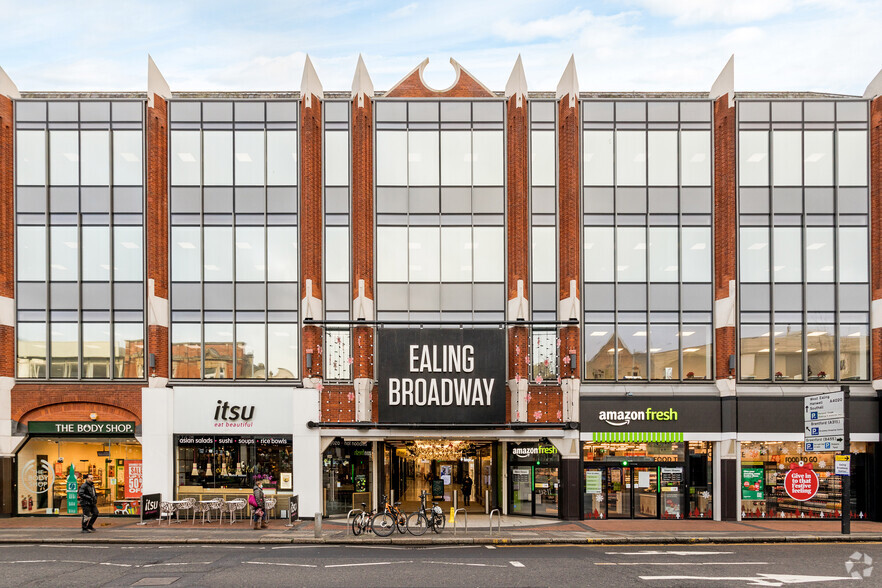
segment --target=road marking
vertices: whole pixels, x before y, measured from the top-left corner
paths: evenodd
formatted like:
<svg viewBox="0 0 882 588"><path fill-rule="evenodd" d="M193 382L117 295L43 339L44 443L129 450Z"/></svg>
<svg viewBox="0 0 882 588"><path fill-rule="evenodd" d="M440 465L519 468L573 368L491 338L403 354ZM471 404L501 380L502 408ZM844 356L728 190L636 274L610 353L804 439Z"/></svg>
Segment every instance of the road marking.
<svg viewBox="0 0 882 588"><path fill-rule="evenodd" d="M606 552L605 555L677 555L681 556L694 555L715 555L732 554L735 552L727 551L656 551L649 550L645 551L625 552Z"/></svg>
<svg viewBox="0 0 882 588"><path fill-rule="evenodd" d="M711 577L689 576L682 575L678 576L638 576L643 580L661 580L665 581L676 580L702 580L725 581L744 581L748 582L753 586L771 586L775 587L782 586L786 584L799 584L819 582L827 582L845 580L853 580L856 578L848 577L816 576L793 575L787 574L758 574L754 577Z"/></svg>
<svg viewBox="0 0 882 588"><path fill-rule="evenodd" d="M108 546L101 546L79 545L51 545L41 544L40 547L45 548L68 548L91 549L108 549Z"/></svg>
<svg viewBox="0 0 882 588"><path fill-rule="evenodd" d="M485 545L484 547L487 549L496 549L496 547L491 545Z"/></svg>
<svg viewBox="0 0 882 588"><path fill-rule="evenodd" d="M525 567L524 564L518 561L511 561L509 562L512 566L517 567Z"/></svg>
<svg viewBox="0 0 882 588"><path fill-rule="evenodd" d="M337 564L327 565L323 567L327 568L350 567L367 566L388 565L413 563L413 561L400 561L398 562L367 562L363 563L341 564Z"/></svg>
<svg viewBox="0 0 882 588"><path fill-rule="evenodd" d="M640 566L644 565L651 566L704 566L727 565L770 565L769 562L617 562L601 563L595 562L595 565L631 566Z"/></svg>
<svg viewBox="0 0 882 588"><path fill-rule="evenodd" d="M314 568L318 567L317 565L301 564L289 563L269 562L247 561L243 564L262 565L272 565L276 566L297 567L303 567Z"/></svg>
<svg viewBox="0 0 882 588"><path fill-rule="evenodd" d="M460 562L454 562L432 561L424 561L421 563L429 564L452 565L466 566L481 567L499 567L504 568L507 566L495 564L472 563Z"/></svg>
<svg viewBox="0 0 882 588"><path fill-rule="evenodd" d="M305 545L291 545L289 546L279 546L270 548L273 550L286 549L302 549L306 548L325 547L331 547L329 546Z"/></svg>
<svg viewBox="0 0 882 588"><path fill-rule="evenodd" d="M191 565L208 565L214 562L169 562L165 563L144 564L137 567L142 567L146 568L150 567L165 566Z"/></svg>
<svg viewBox="0 0 882 588"><path fill-rule="evenodd" d="M71 563L80 564L99 565L119 567L140 567L132 564L124 564L105 562L99 562L75 560L18 560L16 561L12 561L0 562L0 564L20 564L43 563Z"/></svg>

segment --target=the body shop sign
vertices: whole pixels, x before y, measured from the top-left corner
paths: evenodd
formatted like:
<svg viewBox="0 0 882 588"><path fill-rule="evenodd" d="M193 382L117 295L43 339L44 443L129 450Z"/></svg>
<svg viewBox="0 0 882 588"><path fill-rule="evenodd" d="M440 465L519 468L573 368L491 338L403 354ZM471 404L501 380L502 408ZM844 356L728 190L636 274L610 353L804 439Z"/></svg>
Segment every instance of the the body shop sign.
<svg viewBox="0 0 882 588"><path fill-rule="evenodd" d="M790 469L785 477L784 484L786 493L792 498L797 501L806 501L814 497L819 488L819 480L818 475L813 471L811 463L799 462L790 464Z"/></svg>
<svg viewBox="0 0 882 588"><path fill-rule="evenodd" d="M501 423L505 421L505 331L497 329L386 329L378 332L377 354L379 362L379 423L419 423L432 424L455 423Z"/></svg>

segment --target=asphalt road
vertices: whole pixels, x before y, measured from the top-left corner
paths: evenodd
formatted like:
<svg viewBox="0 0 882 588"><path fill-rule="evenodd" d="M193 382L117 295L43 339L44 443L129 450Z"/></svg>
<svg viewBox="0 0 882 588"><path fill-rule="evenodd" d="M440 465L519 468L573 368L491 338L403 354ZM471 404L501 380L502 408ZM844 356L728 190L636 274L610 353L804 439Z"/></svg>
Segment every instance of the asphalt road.
<svg viewBox="0 0 882 588"><path fill-rule="evenodd" d="M214 588L252 586L342 586L359 588L369 586L603 586L699 587L720 586L820 586L841 585L882 586L882 544L835 544L759 545L645 546L483 546L278 546L160 545L98 546L7 545L0 548L0 586L16 587L133 586L202 586ZM871 561L881 562L876 571Z"/></svg>

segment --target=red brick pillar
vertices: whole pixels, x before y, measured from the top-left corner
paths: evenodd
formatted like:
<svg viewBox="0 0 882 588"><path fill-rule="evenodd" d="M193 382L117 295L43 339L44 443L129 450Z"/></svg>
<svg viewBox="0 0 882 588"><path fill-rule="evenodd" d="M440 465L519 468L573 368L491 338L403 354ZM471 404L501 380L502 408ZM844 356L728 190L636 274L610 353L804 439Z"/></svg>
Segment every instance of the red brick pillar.
<svg viewBox="0 0 882 588"><path fill-rule="evenodd" d="M882 96L873 99L870 104L870 198L871 254L872 306L871 310L872 330L872 378L875 390L882 389Z"/></svg>
<svg viewBox="0 0 882 588"><path fill-rule="evenodd" d="M312 63L307 56L304 68L300 108L301 158L300 181L300 215L299 219L300 235L301 308L303 319L323 320L322 301L322 261L323 239L322 198L322 105L323 93ZM320 387L323 371L323 328L313 325L304 325L302 336L302 376L305 387Z"/></svg>
<svg viewBox="0 0 882 588"><path fill-rule="evenodd" d="M13 103L9 97L0 94L0 378L14 378L16 361L15 354L15 306L14 302L15 282L14 269L15 265L15 249L14 180L13 176L14 162L13 136L14 132ZM8 415L0 414L0 420L9 419ZM7 389L0 383L0 393ZM8 388L11 389L12 382L7 380Z"/></svg>
<svg viewBox="0 0 882 588"><path fill-rule="evenodd" d="M374 321L374 257L373 130L372 107L373 87L361 57L359 57L353 87L351 120L352 168L352 277L353 320ZM374 384L374 328L370 326L361 326L353 328L353 365L355 421L372 421L372 400Z"/></svg>
<svg viewBox="0 0 882 588"><path fill-rule="evenodd" d="M736 377L735 370L729 370L729 357L736 355L736 259L736 237L737 227L736 204L736 120L734 103L730 105L730 94L724 94L714 102L713 140L714 144L714 236L715 274L714 279L715 295L715 378L718 381Z"/></svg>
<svg viewBox="0 0 882 588"><path fill-rule="evenodd" d="M169 291L168 172L168 103L163 97L153 94L153 105L147 108L147 195L146 230L148 309L148 340L145 368L151 387L164 387L170 375L169 340ZM150 367L150 356L155 356L155 367Z"/></svg>
<svg viewBox="0 0 882 588"><path fill-rule="evenodd" d="M581 293L580 274L581 257L580 234L581 225L580 212L580 123L578 93L574 95L569 93L559 98L558 133L559 248L559 299L561 303L559 320L579 319ZM577 322L575 326L562 327L560 333L561 378L580 378L580 330ZM574 363L569 357L574 354L577 359ZM571 311L575 303L575 317Z"/></svg>
<svg viewBox="0 0 882 588"><path fill-rule="evenodd" d="M529 128L528 105L525 82L519 84L523 74L520 57L515 66L506 94L508 98L507 109L507 248L508 270L507 280L508 320L531 320L528 299L530 288L529 273L530 251L529 182ZM531 337L529 328L525 326L510 326L508 330L508 381L511 392L509 412L511 422L527 422L528 413L527 393L530 376L530 371Z"/></svg>

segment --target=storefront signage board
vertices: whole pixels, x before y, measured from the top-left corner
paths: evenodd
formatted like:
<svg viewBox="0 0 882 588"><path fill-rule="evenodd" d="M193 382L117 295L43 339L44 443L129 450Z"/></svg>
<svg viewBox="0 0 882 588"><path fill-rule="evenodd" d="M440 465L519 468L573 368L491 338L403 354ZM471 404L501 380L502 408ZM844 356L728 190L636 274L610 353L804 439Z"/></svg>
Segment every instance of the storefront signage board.
<svg viewBox="0 0 882 588"><path fill-rule="evenodd" d="M29 434L80 435L135 435L135 421L66 421L62 422L48 421L28 421L28 430Z"/></svg>
<svg viewBox="0 0 882 588"><path fill-rule="evenodd" d="M681 484L683 480L683 467L660 467L661 475L661 479L662 485L677 486Z"/></svg>
<svg viewBox="0 0 882 588"><path fill-rule="evenodd" d="M506 331L498 329L383 329L377 334L377 354L379 374L379 423L445 424L450 423L470 424L505 423L506 369Z"/></svg>
<svg viewBox="0 0 882 588"><path fill-rule="evenodd" d="M797 501L806 501L814 497L818 490L820 484L818 475L813 470L811 464L796 464L795 462L785 476L784 486L787 494L793 499Z"/></svg>
<svg viewBox="0 0 882 588"><path fill-rule="evenodd" d="M742 500L764 500L763 473L763 468L742 467Z"/></svg>
<svg viewBox="0 0 882 588"><path fill-rule="evenodd" d="M210 388L176 387L174 391L174 432L190 434L281 434L291 430L293 416L293 390L289 388L270 388L214 387Z"/></svg>
<svg viewBox="0 0 882 588"><path fill-rule="evenodd" d="M834 458L834 474L844 476L850 476L850 455L835 455Z"/></svg>
<svg viewBox="0 0 882 588"><path fill-rule="evenodd" d="M650 438L652 433L672 433L678 435L699 432L720 432L722 425L722 411L720 397L700 396L685 398L670 396L649 397L642 396L610 398L610 397L587 397L580 398L581 431L598 434L605 433L627 434L634 433ZM666 442L659 437L658 442Z"/></svg>
<svg viewBox="0 0 882 588"><path fill-rule="evenodd" d="M804 403L805 419L806 423L817 420L844 417L844 411L845 405L844 392L839 391L804 397Z"/></svg>
<svg viewBox="0 0 882 588"><path fill-rule="evenodd" d="M161 494L157 493L158 494L141 495L141 518L143 521L156 519L160 519L160 512Z"/></svg>

